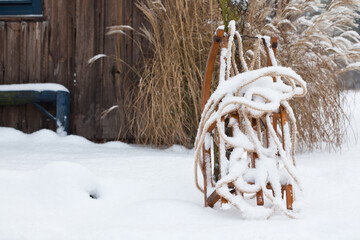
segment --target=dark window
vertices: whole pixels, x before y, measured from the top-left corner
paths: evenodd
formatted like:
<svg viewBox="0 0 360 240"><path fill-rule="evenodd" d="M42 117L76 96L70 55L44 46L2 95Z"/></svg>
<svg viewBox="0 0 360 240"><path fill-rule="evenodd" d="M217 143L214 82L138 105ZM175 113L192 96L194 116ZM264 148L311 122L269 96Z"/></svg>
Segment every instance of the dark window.
<svg viewBox="0 0 360 240"><path fill-rule="evenodd" d="M42 0L0 0L0 15L41 15L42 13Z"/></svg>

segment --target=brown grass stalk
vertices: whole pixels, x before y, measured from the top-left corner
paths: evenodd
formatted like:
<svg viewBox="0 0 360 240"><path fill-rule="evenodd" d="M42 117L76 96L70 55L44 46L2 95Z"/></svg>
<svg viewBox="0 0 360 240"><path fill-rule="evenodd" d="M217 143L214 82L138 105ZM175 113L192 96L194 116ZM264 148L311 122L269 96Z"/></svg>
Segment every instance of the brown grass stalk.
<svg viewBox="0 0 360 240"><path fill-rule="evenodd" d="M344 105L346 101L341 92L343 88L343 73L348 70L343 66L352 62L360 61L360 49L356 43L360 38L356 37L348 42L349 38L345 37L346 46L344 46L343 39L339 37L342 32L351 31L355 26L355 21L358 16L355 10L358 6L358 1L348 0L334 0L329 6L324 6L322 14L311 9L316 4L313 0L299 1L300 0L270 2L257 0L250 2L245 21L244 34L278 36L279 42L277 60L280 65L290 67L303 77L308 85L308 93L304 98L294 99L291 103L297 118L298 136L298 143L301 148L310 150L325 147L331 150L339 149L346 138L346 127L349 123L344 110ZM306 15L318 17L311 19L312 24L307 25L311 21L302 23L301 18ZM261 13L256 9L264 9Z"/></svg>
<svg viewBox="0 0 360 240"><path fill-rule="evenodd" d="M210 0L195 0L191 1L183 0L175 1L169 0L157 1L149 0L137 3L137 7L141 10L148 22L147 27L141 28L141 34L149 41L152 52L152 57L144 59L143 68L138 72L141 72L141 80L133 90L134 94L133 102L129 107L133 109L134 115L129 121L137 143L151 144L159 146L168 146L174 144L179 144L187 146L192 146L200 116L201 85L209 49L211 45L213 34L217 26L213 21L219 19L217 4Z"/></svg>
<svg viewBox="0 0 360 240"><path fill-rule="evenodd" d="M216 27L221 24L221 13L219 9L218 1L212 0L145 0L137 3L137 6L144 15L147 22L139 33L150 42L151 57L143 55L143 62L134 69L140 80L125 93L127 101L119 103L126 106L129 113L126 127L134 137L137 143L152 144L158 146L168 146L174 144L179 144L191 147L196 133L200 116L201 84L208 54ZM314 149L325 145L330 149L338 149L346 138L344 125L348 124L343 108L345 99L341 97L341 80L347 65L352 62L360 61L360 47L344 46L348 44L337 37L335 29L348 30L355 25L356 11L351 11L351 6L356 6L358 0L336 0L321 13L317 13L312 10L315 0L266 1L262 0L248 1L248 9L243 17L242 34L255 35L279 36L278 59L279 65L290 67L303 77L308 84L308 93L305 98L295 99L291 104L296 114L299 133L299 145L304 149ZM309 25L300 21L303 16L311 16L320 15ZM343 6L350 6L350 10L339 15L335 13L337 8L341 10ZM251 48L253 43L244 43L244 48ZM120 31L114 27L112 31Z"/></svg>

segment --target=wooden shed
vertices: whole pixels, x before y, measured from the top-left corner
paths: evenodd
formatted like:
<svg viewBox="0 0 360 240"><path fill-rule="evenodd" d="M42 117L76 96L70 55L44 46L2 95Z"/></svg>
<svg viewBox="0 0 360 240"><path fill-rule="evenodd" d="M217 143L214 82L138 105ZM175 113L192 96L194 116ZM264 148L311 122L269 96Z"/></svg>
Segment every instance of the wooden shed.
<svg viewBox="0 0 360 240"><path fill-rule="evenodd" d="M138 50L129 38L121 37L115 35L105 36L107 27L120 24L133 26L136 30L141 26L142 22L139 10L135 6L135 1L129 0L22 0L6 1L0 0L0 84L31 83L59 83L68 88L71 94L70 121L70 133L83 136L89 139L98 141L118 138L125 139L132 138L124 131L119 134L119 127L127 125L124 117L126 113L123 109L121 95L115 93L123 91L134 81L127 73L126 67L120 70L115 61L108 59L100 60L89 66L87 61L93 56L101 53L120 56L130 65L137 62ZM44 128L55 129L55 125L44 115L30 104L20 106L0 107L0 126L12 127L28 133ZM37 4L40 2L40 13L33 14L21 11L17 14L13 12L6 16L8 6L12 4L10 11L23 8L21 4ZM100 119L101 112L118 103L120 111L113 111L106 118Z"/></svg>

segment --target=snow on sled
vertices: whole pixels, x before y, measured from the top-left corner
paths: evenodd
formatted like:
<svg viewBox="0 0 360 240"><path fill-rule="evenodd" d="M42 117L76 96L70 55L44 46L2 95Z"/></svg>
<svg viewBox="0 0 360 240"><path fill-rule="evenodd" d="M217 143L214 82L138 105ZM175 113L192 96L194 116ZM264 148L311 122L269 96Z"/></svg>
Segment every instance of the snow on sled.
<svg viewBox="0 0 360 240"><path fill-rule="evenodd" d="M281 213L291 218L296 217L293 208L294 195L293 186L301 191L301 185L297 176L295 159L296 123L293 111L288 102L291 98L304 96L306 92L306 84L301 77L289 68L278 66L275 58L277 43L277 37L249 37L256 39L255 48L251 51L252 59L248 60L244 57L242 41L246 36L241 36L235 28L235 22L231 21L229 25L229 34L225 33L223 29L218 28L209 56L204 78L202 114L195 143L195 169L196 185L204 194L205 206L213 207L219 201L223 208L232 206L240 210L244 218L268 218L275 213ZM216 56L219 48L221 48L218 86L210 97L210 87ZM203 178L203 188L199 184L197 171L200 167ZM260 56L267 56L265 62ZM268 67L261 67L265 63Z"/></svg>

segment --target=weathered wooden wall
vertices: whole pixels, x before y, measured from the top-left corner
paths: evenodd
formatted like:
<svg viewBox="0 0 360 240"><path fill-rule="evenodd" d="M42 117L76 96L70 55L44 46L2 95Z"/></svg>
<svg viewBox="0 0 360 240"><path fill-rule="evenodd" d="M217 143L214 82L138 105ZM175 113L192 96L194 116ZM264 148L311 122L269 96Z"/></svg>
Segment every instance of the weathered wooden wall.
<svg viewBox="0 0 360 240"><path fill-rule="evenodd" d="M127 71L126 67L117 66L116 62L109 59L100 60L89 66L87 63L90 58L97 54L102 53L120 56L130 64L134 64L139 56L138 50L129 38L114 36L105 36L107 27L120 24L130 25L137 29L141 26L142 22L140 14L133 0L44 0L44 17L36 19L6 18L0 16L0 84L53 82L63 84L71 91L70 133L80 135L95 140L120 138L122 139L131 138L126 131L127 122L124 117L127 114L122 106L125 87L131 85L134 80L130 77L123 77ZM48 128L55 129L54 124L42 114L32 105L0 108L0 126L14 127L25 132L33 132L42 128ZM101 112L120 102L120 111L113 111L105 119L100 119ZM124 130L118 135L120 124Z"/></svg>

